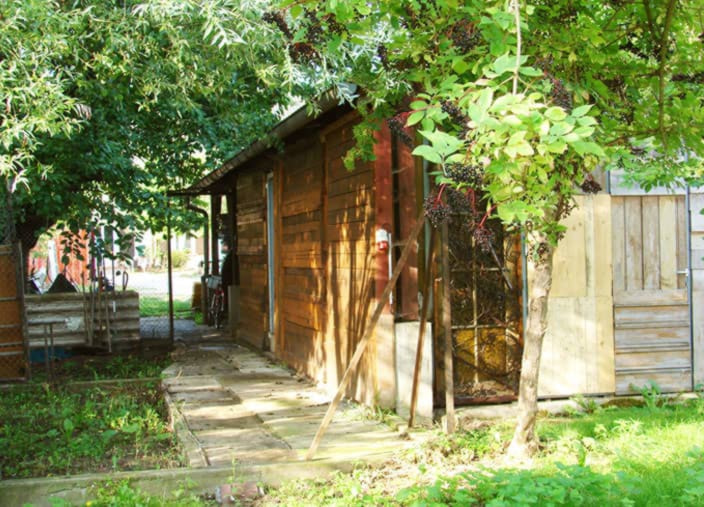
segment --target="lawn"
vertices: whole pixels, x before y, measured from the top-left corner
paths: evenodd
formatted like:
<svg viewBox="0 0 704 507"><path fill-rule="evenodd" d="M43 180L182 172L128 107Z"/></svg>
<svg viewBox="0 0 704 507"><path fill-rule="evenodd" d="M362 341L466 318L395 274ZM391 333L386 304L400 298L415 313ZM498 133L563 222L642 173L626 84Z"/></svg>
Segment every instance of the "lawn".
<svg viewBox="0 0 704 507"><path fill-rule="evenodd" d="M168 316L169 311L168 302L168 296L144 296L140 295L139 303L140 309L140 317L153 317ZM189 297L184 299L174 299L173 303L174 309L174 314L175 318L193 318L193 311L191 307L191 301Z"/></svg>
<svg viewBox="0 0 704 507"><path fill-rule="evenodd" d="M587 404L588 413L573 412L559 416L541 417L538 429L544 449L531 463L509 466L502 454L510 436L511 424L474 425L449 438L439 433L425 445L387 463L382 468L361 468L350 474L339 474L328 480L290 482L270 491L262 505L482 505L493 506L516 505L644 505L704 505L704 399L668 401L656 395L646 399L647 404L640 406L599 408Z"/></svg>

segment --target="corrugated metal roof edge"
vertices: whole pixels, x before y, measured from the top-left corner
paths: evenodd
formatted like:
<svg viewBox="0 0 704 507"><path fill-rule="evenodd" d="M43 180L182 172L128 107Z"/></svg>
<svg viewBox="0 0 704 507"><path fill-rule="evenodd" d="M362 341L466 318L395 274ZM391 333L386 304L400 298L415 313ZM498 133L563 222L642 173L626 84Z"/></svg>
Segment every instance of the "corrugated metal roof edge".
<svg viewBox="0 0 704 507"><path fill-rule="evenodd" d="M309 115L306 104L301 107L279 122L268 134L265 139L259 139L246 148L242 150L219 167L189 187L184 189L169 191L168 196L194 196L208 193L206 189L241 165L251 160L271 147L272 143L272 138L277 137L283 139L295 131L311 122L340 104L339 99L333 91L329 91L316 100L316 105L318 109L318 113L314 115Z"/></svg>

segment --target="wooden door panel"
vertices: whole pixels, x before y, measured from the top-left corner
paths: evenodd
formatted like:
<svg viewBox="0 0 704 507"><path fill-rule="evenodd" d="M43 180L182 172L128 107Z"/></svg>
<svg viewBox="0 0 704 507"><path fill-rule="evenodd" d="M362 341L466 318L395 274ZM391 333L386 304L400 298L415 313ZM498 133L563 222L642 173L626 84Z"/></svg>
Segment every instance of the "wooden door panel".
<svg viewBox="0 0 704 507"><path fill-rule="evenodd" d="M672 392L691 389L691 363L688 295L683 277L678 272L686 269L686 218L684 214L684 196L626 196L613 198L612 206L613 252L616 391L620 394L627 394L651 381L655 382L665 391Z"/></svg>

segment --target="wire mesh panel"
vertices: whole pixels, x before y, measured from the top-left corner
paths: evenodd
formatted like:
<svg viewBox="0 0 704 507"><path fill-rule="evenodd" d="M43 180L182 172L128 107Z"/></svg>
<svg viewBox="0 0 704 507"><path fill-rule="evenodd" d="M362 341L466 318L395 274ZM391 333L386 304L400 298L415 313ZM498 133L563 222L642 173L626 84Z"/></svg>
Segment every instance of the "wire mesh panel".
<svg viewBox="0 0 704 507"><path fill-rule="evenodd" d="M16 238L11 202L3 185L0 206L0 380L19 380L26 379L28 375L26 347L24 333L23 301L21 259L20 250Z"/></svg>

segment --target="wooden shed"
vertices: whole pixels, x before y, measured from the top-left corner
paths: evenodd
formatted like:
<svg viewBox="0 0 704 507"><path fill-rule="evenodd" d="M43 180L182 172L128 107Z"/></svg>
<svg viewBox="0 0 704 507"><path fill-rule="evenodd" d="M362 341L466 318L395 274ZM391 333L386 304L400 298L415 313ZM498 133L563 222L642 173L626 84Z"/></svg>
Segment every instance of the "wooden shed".
<svg viewBox="0 0 704 507"><path fill-rule="evenodd" d="M334 391L422 208L430 187L429 168L410 154L412 150L383 127L375 134L375 160L348 171L341 160L354 141L353 128L360 118L352 109L327 96L318 103L320 113L310 116L303 107L286 118L269 133L282 142L277 150L267 141L256 142L200 181L175 195L211 194L216 214L224 197L234 250L234 282L239 322L232 322L233 337L255 348L271 351L278 358ZM578 197L578 206L565 223L568 231L555 256L555 273L540 381L542 397L562 397L578 394L624 394L652 379L667 391L688 390L704 379L704 324L700 310L704 297L704 221L697 211L704 206L704 194L644 192L625 187L615 175L603 175L603 192ZM520 238L504 235L499 254L485 260L461 226L451 227L448 239L451 269L454 376L459 402L478 403L512 399L517 385L522 341L521 251ZM428 283L438 291L437 275L425 261L432 246L427 229L412 253L347 394L356 400L404 410L408 403L419 326L419 291ZM420 415L431 416L433 407L442 403L441 345L437 332L441 305L436 304L423 357L419 403ZM381 230L390 232L390 249L383 249Z"/></svg>

